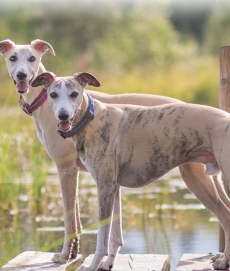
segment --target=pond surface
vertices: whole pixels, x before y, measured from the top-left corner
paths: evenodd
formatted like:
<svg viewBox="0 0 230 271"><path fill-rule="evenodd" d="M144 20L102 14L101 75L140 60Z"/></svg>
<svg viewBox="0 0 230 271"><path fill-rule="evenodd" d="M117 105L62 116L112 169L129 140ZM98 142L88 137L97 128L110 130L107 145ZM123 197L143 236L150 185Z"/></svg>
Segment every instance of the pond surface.
<svg viewBox="0 0 230 271"><path fill-rule="evenodd" d="M199 203L187 189L180 177L178 170L177 168L162 178L162 180L140 189L130 189L122 188L123 222L123 226L124 246L121 248L120 253L146 254L167 254L170 256L171 270L174 270L183 253L204 254L218 252L218 224L214 216ZM0 218L0 266L21 252L30 250L47 251L57 252L61 250L64 232L63 222L62 203L57 175L55 173L55 169L51 168L51 174L47 178L46 183L49 199L45 205L43 215L29 216L28 198L26 194L19 196L23 204L17 212L13 211L8 214L2 214ZM97 201L95 185L89 174L80 175L80 197L81 215L83 227L83 231L80 244L80 253L86 256L94 253L96 245L97 221Z"/></svg>

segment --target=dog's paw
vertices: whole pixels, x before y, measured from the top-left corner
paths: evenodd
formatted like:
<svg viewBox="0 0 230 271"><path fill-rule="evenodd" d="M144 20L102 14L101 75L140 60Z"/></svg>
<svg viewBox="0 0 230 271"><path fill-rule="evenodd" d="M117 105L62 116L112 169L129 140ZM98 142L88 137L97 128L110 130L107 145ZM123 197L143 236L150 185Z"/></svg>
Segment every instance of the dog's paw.
<svg viewBox="0 0 230 271"><path fill-rule="evenodd" d="M214 257L213 267L216 271L216 269L225 270L227 268L228 264L227 258L225 257L224 253L218 253L210 259L213 260Z"/></svg>
<svg viewBox="0 0 230 271"><path fill-rule="evenodd" d="M217 252L219 253L217 253L213 256L209 259L214 262L219 258L223 257L223 253Z"/></svg>
<svg viewBox="0 0 230 271"><path fill-rule="evenodd" d="M113 266L111 265L112 266L108 266L108 264L106 260L103 260L101 263L99 269L98 267L98 271L108 271L112 270Z"/></svg>
<svg viewBox="0 0 230 271"><path fill-rule="evenodd" d="M56 254L55 253L52 259L52 261L56 263L65 264L68 260L69 256L67 257L63 257L65 256L60 253Z"/></svg>

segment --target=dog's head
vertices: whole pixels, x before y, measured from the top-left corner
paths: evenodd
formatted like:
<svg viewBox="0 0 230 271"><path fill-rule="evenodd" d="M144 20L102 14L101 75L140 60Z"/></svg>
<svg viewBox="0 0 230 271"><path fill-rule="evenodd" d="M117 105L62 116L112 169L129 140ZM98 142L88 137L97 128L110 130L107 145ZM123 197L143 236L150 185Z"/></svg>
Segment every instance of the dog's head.
<svg viewBox="0 0 230 271"><path fill-rule="evenodd" d="M99 87L100 83L96 77L89 73L83 72L74 74L74 76L66 77L56 77L53 73L47 72L40 75L33 81L32 86L35 87L42 85L47 89L48 93L48 100L50 104L59 123L59 129L64 131L68 131L72 129L72 122L74 117L81 105L83 97L84 88L87 84L92 86Z"/></svg>
<svg viewBox="0 0 230 271"><path fill-rule="evenodd" d="M45 52L49 50L53 55L56 55L51 45L48 43L39 39L32 41L30 45L17 45L12 41L8 39L0 42L0 53L4 56L8 70L9 74L13 79L16 86L17 92L21 94L25 93L28 91L32 81L34 77L38 72L41 61L42 56Z"/></svg>

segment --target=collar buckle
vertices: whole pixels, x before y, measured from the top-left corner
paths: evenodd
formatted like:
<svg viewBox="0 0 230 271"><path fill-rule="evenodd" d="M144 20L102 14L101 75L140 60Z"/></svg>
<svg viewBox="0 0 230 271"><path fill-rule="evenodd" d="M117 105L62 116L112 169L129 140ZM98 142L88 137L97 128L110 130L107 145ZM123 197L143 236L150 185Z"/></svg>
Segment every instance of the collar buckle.
<svg viewBox="0 0 230 271"><path fill-rule="evenodd" d="M31 116L32 116L32 112L33 112L37 109L46 101L47 97L47 91L44 87L41 92L40 92L38 96L30 105L25 102L22 96L23 95L20 95L19 104L22 110L27 114Z"/></svg>
<svg viewBox="0 0 230 271"><path fill-rule="evenodd" d="M95 116L94 117L94 112L91 110L90 109L88 116L88 118L91 122L93 120Z"/></svg>
<svg viewBox="0 0 230 271"><path fill-rule="evenodd" d="M25 106L23 106L22 110L27 114L31 116L32 116L32 112L29 112L27 107Z"/></svg>

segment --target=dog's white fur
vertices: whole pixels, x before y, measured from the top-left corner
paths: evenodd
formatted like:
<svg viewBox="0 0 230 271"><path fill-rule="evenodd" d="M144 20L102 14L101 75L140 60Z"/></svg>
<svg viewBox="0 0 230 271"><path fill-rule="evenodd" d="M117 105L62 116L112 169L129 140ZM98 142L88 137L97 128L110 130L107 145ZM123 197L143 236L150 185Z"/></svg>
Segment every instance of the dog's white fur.
<svg viewBox="0 0 230 271"><path fill-rule="evenodd" d="M120 190L120 186L133 187L140 187L154 181L176 166L191 162L204 164L209 174L218 174L220 169L230 185L230 169L228 160L230 135L230 115L218 109L206 106L180 103L176 103L154 107L143 107L130 105L106 104L94 99L95 107L95 119L88 124L83 130L72 138L76 146L77 154L93 177L97 185L99 208L99 215L100 225L98 231L97 244L94 259L89 267L81 266L78 271L96 271L99 267L105 270L110 270L114 264L119 249L122 244ZM86 84L98 86L99 82L94 76L88 73L78 73L71 77L56 77L49 73L44 73L35 79L33 86L44 85L48 91L48 99L60 124L63 120L61 115L65 115L65 120L76 123L81 119L88 105L88 97L83 90ZM217 254L213 257L215 269L224 269L230 262L230 213L228 200L224 203L220 198L212 182L206 178L207 182L200 180L188 184L197 192L198 197L208 209L214 213L219 220L224 230L226 240L224 254ZM107 259L103 262L104 255L108 255ZM204 168L198 172L204 174Z"/></svg>

